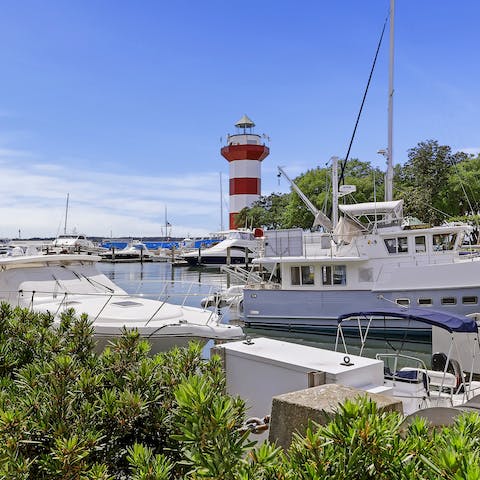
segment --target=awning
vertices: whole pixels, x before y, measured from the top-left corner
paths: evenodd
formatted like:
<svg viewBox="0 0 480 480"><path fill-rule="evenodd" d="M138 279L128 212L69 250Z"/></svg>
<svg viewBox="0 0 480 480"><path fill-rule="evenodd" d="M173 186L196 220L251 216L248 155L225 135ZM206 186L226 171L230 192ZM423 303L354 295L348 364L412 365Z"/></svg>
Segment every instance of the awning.
<svg viewBox="0 0 480 480"><path fill-rule="evenodd" d="M376 317L399 318L417 321L439 327L451 332L477 333L478 329L476 321L471 318L446 312L423 308L415 308L401 309L392 308L382 310L353 312L340 315L337 322L340 323L348 318L355 317Z"/></svg>

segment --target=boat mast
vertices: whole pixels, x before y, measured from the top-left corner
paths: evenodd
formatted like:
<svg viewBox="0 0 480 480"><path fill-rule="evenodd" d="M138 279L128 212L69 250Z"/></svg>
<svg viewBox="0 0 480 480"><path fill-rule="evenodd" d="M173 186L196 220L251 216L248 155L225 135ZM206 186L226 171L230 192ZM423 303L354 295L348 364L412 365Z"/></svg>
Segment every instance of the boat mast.
<svg viewBox="0 0 480 480"><path fill-rule="evenodd" d="M390 0L390 37L389 70L389 89L388 96L389 94L388 108L388 138L387 159L387 167L385 187L385 201L389 201L393 200L393 100L394 88L393 84L394 76L394 7L395 9L394 0Z"/></svg>
<svg viewBox="0 0 480 480"><path fill-rule="evenodd" d="M222 179L222 172L219 172L220 178L220 231L224 231L223 211L223 198Z"/></svg>
<svg viewBox="0 0 480 480"><path fill-rule="evenodd" d="M66 206L65 217L64 230L64 234L68 233L67 232L67 219L68 215L69 199L69 193L67 193Z"/></svg>
<svg viewBox="0 0 480 480"><path fill-rule="evenodd" d="M338 223L338 161L338 157L335 156L331 157L332 165L332 218L333 228L334 230Z"/></svg>

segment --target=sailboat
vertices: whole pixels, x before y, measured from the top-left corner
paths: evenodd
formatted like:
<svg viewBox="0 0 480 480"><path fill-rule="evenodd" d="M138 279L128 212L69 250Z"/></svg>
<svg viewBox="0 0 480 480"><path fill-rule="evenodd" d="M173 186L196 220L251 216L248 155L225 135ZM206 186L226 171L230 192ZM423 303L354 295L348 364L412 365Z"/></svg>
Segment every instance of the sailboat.
<svg viewBox="0 0 480 480"><path fill-rule="evenodd" d="M79 233L74 229L71 234L67 233L67 224L69 205L69 194L67 194L66 201L64 227L63 234L59 234L53 241L51 245L47 245L47 249L48 253L82 253L97 254L104 250L95 246L93 242L86 237L86 235Z"/></svg>
<svg viewBox="0 0 480 480"><path fill-rule="evenodd" d="M480 257L472 254L464 255L463 242L473 229L468 224L450 224L433 227L423 224L411 225L403 215L403 200L392 200L393 166L392 123L393 111L393 29L394 5L392 0L390 16L390 56L387 165L385 201L343 205L338 205L339 221L335 217L330 227L326 222L324 232L305 232L300 229L265 232L264 255L252 261L273 272L269 279L247 283L243 293L243 314L247 326L267 328L286 328L298 331L318 330L323 331L336 330L338 317L351 311L372 311L394 306L400 308L414 307L434 309L465 315L478 312L480 308ZM369 328L381 327L383 333L387 325L390 334L404 335L406 327L412 335L430 336L431 326L420 323L407 323L400 318L381 320L381 325L372 321ZM338 182L332 174L334 205L338 204ZM332 158L333 167L336 171L336 159Z"/></svg>

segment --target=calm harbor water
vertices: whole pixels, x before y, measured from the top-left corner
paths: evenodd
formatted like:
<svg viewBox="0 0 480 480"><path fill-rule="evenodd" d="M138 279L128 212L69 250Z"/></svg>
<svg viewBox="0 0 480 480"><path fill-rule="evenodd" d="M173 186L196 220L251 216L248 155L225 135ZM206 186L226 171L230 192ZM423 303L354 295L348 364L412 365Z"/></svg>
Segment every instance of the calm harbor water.
<svg viewBox="0 0 480 480"><path fill-rule="evenodd" d="M154 262L150 263L99 263L97 268L119 286L131 294L146 294L176 304L183 304L199 307L202 299L209 294L226 287L238 283L220 270L173 266L166 262ZM246 333L252 337L264 336L333 350L335 346L335 337L330 335L296 333L285 331L280 331L253 329L247 329ZM380 352L387 353L393 353L394 349L401 348L403 353L419 357L429 363L431 352L431 345L423 343L404 343L385 339L371 341L364 354L371 357ZM224 322L241 322L240 313L223 308L222 313ZM347 342L350 354L357 354L359 344L350 338Z"/></svg>

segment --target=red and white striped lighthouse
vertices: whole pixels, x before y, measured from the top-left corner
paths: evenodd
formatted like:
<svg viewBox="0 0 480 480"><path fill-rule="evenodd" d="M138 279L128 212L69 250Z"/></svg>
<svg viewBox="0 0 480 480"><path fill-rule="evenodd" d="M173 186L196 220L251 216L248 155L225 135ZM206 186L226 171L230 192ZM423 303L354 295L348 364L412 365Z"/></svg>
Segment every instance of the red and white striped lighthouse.
<svg viewBox="0 0 480 480"><path fill-rule="evenodd" d="M221 155L229 161L230 179L229 191L230 195L230 208L229 221L230 229L234 229L238 227L235 223L235 217L243 208L251 206L255 201L259 200L261 193L261 161L269 155L269 149L264 143L260 135L253 133L254 123L248 116L244 115L235 125L237 128L237 134L227 136L227 145L221 149Z"/></svg>

